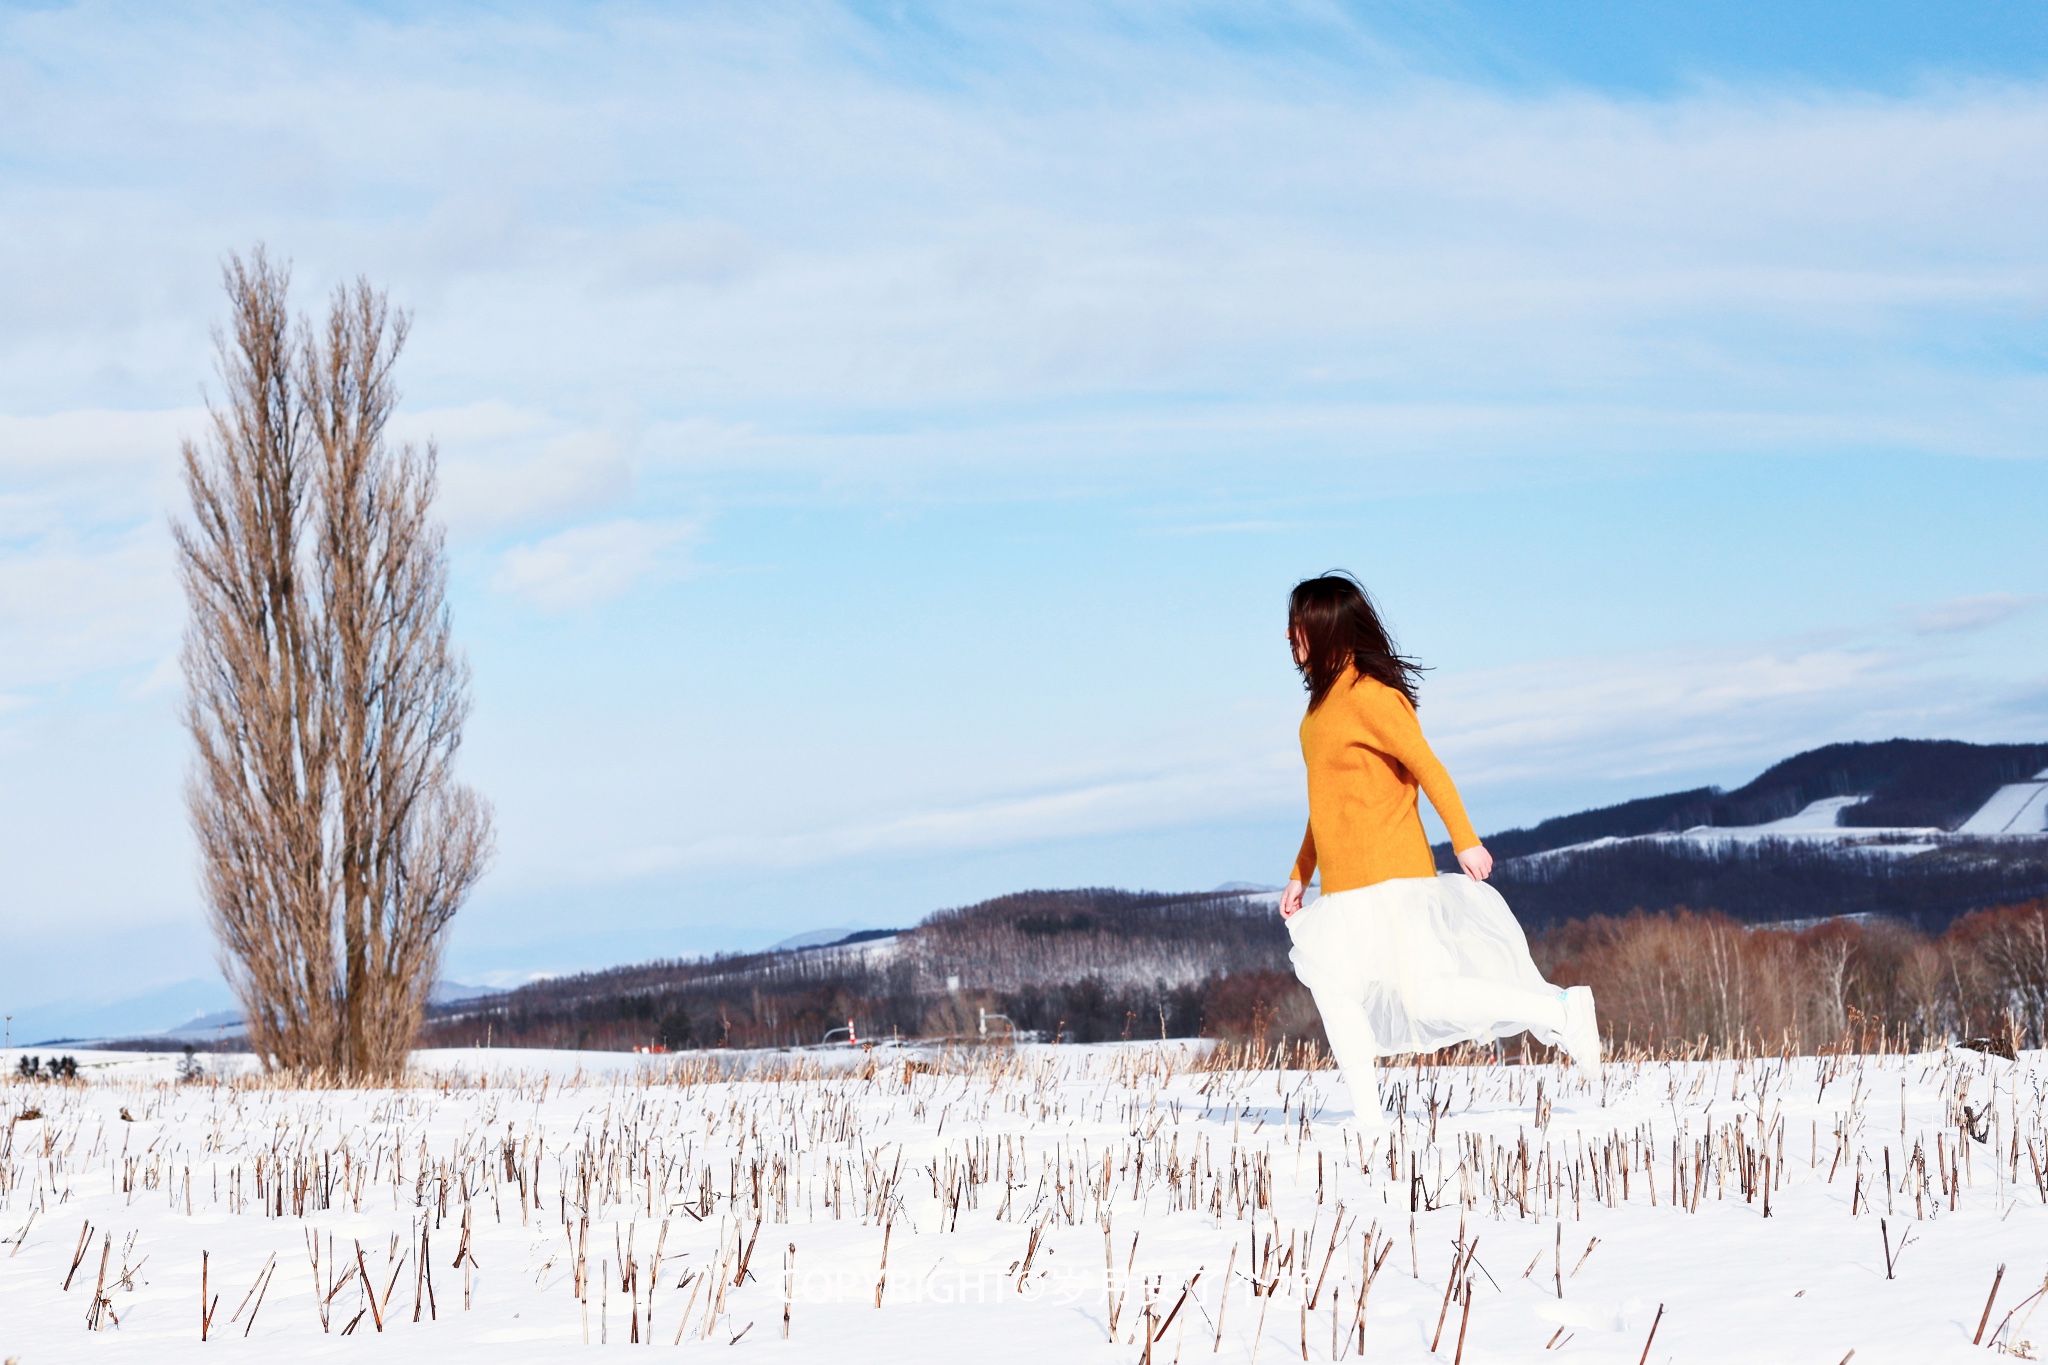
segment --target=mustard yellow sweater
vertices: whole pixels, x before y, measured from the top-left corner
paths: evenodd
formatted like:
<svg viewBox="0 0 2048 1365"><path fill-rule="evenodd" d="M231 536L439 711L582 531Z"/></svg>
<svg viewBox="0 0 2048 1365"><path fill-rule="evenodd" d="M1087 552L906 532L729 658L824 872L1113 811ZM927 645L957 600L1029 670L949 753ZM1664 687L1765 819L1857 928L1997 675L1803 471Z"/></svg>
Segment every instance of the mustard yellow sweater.
<svg viewBox="0 0 2048 1365"><path fill-rule="evenodd" d="M1299 729L1306 766L1309 804L1308 828L1290 878L1307 882L1321 861L1324 895L1396 878L1434 876L1437 868L1418 810L1417 786L1426 792L1450 834L1456 852L1480 844L1449 775L1425 741L1413 707L1402 693L1349 667L1320 705L1307 713Z"/></svg>

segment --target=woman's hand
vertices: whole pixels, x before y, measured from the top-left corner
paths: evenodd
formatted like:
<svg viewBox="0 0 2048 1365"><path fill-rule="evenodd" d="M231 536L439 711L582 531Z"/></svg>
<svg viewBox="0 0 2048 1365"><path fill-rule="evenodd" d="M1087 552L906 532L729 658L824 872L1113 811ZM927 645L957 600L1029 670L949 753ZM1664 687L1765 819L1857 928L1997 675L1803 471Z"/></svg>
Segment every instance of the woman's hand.
<svg viewBox="0 0 2048 1365"><path fill-rule="evenodd" d="M1477 881L1485 882L1493 869L1493 860L1489 852L1481 845L1476 845L1457 854L1457 860L1467 876Z"/></svg>
<svg viewBox="0 0 2048 1365"><path fill-rule="evenodd" d="M1282 894L1279 907L1283 920L1291 919L1293 915L1300 912L1305 892L1305 884L1299 880L1290 880Z"/></svg>

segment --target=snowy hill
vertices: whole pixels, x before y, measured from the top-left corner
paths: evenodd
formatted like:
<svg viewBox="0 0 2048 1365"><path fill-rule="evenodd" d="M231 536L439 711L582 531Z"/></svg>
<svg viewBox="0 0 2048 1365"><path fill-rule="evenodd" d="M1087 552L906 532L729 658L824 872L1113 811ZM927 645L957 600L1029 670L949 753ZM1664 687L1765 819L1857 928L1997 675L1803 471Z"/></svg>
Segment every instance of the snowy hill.
<svg viewBox="0 0 2048 1365"><path fill-rule="evenodd" d="M1706 787L1664 794L1546 820L1532 827L1489 833L1485 842L1497 858L1512 858L1615 840L1712 830L1751 832L1716 837L1793 837L1861 841L1904 835L2048 833L2048 801L2035 790L2048 776L2048 744L1977 745L1952 740L1897 740L1829 745L1782 760L1733 792ZM2005 810L1997 829L1987 827Z"/></svg>
<svg viewBox="0 0 2048 1365"><path fill-rule="evenodd" d="M503 996L430 1012L427 1036L433 1043L579 1047L684 1046L782 1046L816 1041L858 1013L864 1034L922 1036L981 1032L983 1008L1017 1030L1083 1042L1182 1029L1198 1016L1236 1009L1248 1014L1273 995L1260 973L1286 977L1288 939L1270 891L1220 891L1170 894L1087 888L1018 893L928 915L909 929L859 931L827 943L641 964L535 982ZM1253 982L1242 1002L1206 999L1209 982L1235 976Z"/></svg>
<svg viewBox="0 0 2048 1365"><path fill-rule="evenodd" d="M1681 906L1716 909L1751 922L1877 914L1911 922L1932 933L1969 910L2048 896L2048 746L1895 740L1879 744L1833 745L1786 759L1731 793L1709 788L1649 797L1486 837L1500 864L1495 880L1526 925ZM1452 867L1449 848L1439 846L1440 865Z"/></svg>

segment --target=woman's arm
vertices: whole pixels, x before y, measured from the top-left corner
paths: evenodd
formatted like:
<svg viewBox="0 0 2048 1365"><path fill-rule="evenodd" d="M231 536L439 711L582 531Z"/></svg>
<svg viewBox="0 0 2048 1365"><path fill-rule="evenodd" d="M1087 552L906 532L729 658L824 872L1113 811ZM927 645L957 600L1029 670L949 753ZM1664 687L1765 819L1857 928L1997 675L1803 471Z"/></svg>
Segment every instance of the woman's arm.
<svg viewBox="0 0 2048 1365"><path fill-rule="evenodd" d="M1312 823L1305 830L1304 837L1296 860L1290 873L1290 880L1306 883L1313 875L1317 865L1317 854Z"/></svg>
<svg viewBox="0 0 2048 1365"><path fill-rule="evenodd" d="M1381 685L1353 688L1351 695L1356 700L1369 745L1397 759L1415 777L1445 825L1463 865L1467 851L1481 849L1481 843L1468 818L1453 781L1426 741L1413 708L1399 691Z"/></svg>
<svg viewBox="0 0 2048 1365"><path fill-rule="evenodd" d="M1282 895L1280 910L1284 920L1301 910L1307 882L1314 872L1317 860L1312 823L1305 831L1304 839L1296 861L1290 872L1288 884Z"/></svg>

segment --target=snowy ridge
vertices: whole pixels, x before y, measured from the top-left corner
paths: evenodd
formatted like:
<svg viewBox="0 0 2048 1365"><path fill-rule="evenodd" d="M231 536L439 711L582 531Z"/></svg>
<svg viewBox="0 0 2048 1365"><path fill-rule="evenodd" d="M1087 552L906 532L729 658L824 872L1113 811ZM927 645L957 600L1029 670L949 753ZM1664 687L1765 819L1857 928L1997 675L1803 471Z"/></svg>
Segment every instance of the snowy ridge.
<svg viewBox="0 0 2048 1365"><path fill-rule="evenodd" d="M760 961L722 971L702 973L689 978L691 986L701 988L736 982L766 980L781 974L791 959L813 966L829 964L857 965L886 963L901 953L900 936L892 934L886 937L861 940L853 943L838 942L768 951Z"/></svg>
<svg viewBox="0 0 2048 1365"><path fill-rule="evenodd" d="M1687 830L1596 839L1522 856L1518 861L1534 863L1625 844L1671 844L1713 849L1772 841L1833 846L1870 855L1905 857L1932 851L1952 837L2039 837L2048 833L2048 772L2040 780L2004 786L1955 832L1929 826L1844 826L1840 816L1868 799L1862 795L1835 796L1813 801L1793 815L1765 823L1743 826L1696 826Z"/></svg>

